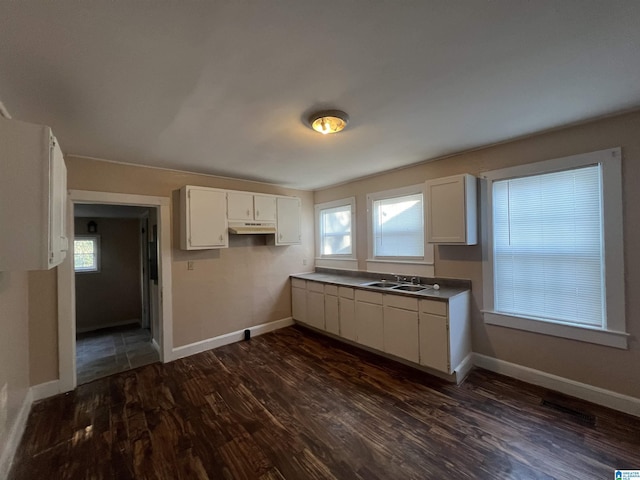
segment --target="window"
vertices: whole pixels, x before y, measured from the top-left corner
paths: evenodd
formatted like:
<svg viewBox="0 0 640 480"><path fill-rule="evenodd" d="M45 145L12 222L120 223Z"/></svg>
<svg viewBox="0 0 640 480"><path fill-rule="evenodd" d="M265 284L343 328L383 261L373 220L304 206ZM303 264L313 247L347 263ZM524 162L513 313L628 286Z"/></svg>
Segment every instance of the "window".
<svg viewBox="0 0 640 480"><path fill-rule="evenodd" d="M368 195L368 199L371 225L370 230L370 252L373 259L406 260L424 260L425 250L423 185L387 191Z"/></svg>
<svg viewBox="0 0 640 480"><path fill-rule="evenodd" d="M85 235L81 236L76 236L74 240L74 271L79 273L98 272L100 269L99 255L100 247L99 236L95 235L92 236Z"/></svg>
<svg viewBox="0 0 640 480"><path fill-rule="evenodd" d="M624 300L609 290L615 289L624 290L621 261L622 237L621 214L619 150L609 150L487 173L488 238L489 242L485 263L485 305L485 320L490 323L585 340L626 347L624 331ZM577 329L592 330L588 333L576 333ZM596 329L612 334L597 335Z"/></svg>
<svg viewBox="0 0 640 480"><path fill-rule="evenodd" d="M355 258L355 231L353 227L354 223L355 209L355 197L315 205L317 236L317 258L323 258L348 259Z"/></svg>

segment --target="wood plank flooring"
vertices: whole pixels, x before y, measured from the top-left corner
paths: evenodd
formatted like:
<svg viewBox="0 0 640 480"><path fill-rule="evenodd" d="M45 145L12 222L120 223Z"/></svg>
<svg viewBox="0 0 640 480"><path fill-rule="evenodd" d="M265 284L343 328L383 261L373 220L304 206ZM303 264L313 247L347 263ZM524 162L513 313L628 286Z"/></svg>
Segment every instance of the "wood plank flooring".
<svg viewBox="0 0 640 480"><path fill-rule="evenodd" d="M9 479L330 479L613 479L615 469L640 469L640 419L583 402L565 399L569 408L583 410L596 417L595 427L568 413L540 405L548 391L482 370L474 370L461 386L452 385L426 374L299 328L292 327L163 365L158 363L104 378L82 386L71 393L48 399L34 406Z"/></svg>

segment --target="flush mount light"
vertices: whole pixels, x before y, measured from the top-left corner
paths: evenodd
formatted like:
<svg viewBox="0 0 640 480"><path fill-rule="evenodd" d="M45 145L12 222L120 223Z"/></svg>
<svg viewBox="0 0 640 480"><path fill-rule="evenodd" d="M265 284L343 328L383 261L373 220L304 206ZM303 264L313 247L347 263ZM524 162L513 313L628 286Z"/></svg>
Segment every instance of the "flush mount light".
<svg viewBox="0 0 640 480"><path fill-rule="evenodd" d="M347 125L349 118L345 112L337 110L327 110L314 113L309 117L309 124L317 132L324 134L336 133L342 131Z"/></svg>

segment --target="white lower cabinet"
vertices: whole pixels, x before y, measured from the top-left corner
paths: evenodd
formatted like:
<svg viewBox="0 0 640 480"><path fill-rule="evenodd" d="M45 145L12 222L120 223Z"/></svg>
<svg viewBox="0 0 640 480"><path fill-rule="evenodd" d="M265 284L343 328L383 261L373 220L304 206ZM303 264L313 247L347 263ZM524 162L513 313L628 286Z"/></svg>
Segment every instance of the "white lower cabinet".
<svg viewBox="0 0 640 480"><path fill-rule="evenodd" d="M452 298L447 302L442 302L430 300L419 300L419 314L420 364L448 374L452 373L465 359L471 351L471 340L469 316L469 294L465 293Z"/></svg>
<svg viewBox="0 0 640 480"><path fill-rule="evenodd" d="M307 322L309 325L318 329L325 330L324 286L322 283L312 282L307 282Z"/></svg>
<svg viewBox="0 0 640 480"><path fill-rule="evenodd" d="M292 318L303 323L307 323L307 300L306 281L294 278L292 280Z"/></svg>
<svg viewBox="0 0 640 480"><path fill-rule="evenodd" d="M384 344L385 352L390 354L418 364L420 358L419 349L419 329L418 300L414 298L384 294Z"/></svg>
<svg viewBox="0 0 640 480"><path fill-rule="evenodd" d="M363 345L379 350L384 351L384 336L382 294L378 293L360 290L356 290L355 295L355 314L357 342Z"/></svg>
<svg viewBox="0 0 640 480"><path fill-rule="evenodd" d="M339 301L340 336L351 341L357 341L357 332L355 314L355 310L354 289L346 287L338 287Z"/></svg>
<svg viewBox="0 0 640 480"><path fill-rule="evenodd" d="M403 295L387 294L296 279L292 279L292 315L295 320L345 339L447 374L452 374L464 361L471 352L471 342L469 308L469 292L462 293L444 301L425 299Z"/></svg>
<svg viewBox="0 0 640 480"><path fill-rule="evenodd" d="M334 285L325 285L324 305L325 325L325 329L326 331L335 335L340 335L339 303L338 294L338 287Z"/></svg>

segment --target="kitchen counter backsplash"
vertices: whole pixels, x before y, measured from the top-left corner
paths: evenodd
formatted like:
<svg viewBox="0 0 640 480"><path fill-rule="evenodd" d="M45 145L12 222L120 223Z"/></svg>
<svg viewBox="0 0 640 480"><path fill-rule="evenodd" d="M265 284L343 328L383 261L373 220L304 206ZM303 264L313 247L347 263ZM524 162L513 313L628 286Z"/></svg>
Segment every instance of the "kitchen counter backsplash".
<svg viewBox="0 0 640 480"><path fill-rule="evenodd" d="M419 277L419 284L424 285L429 285L438 284L441 288L437 290L430 289L418 292L409 292L394 290L393 291L362 285L362 283L379 280L396 281L396 276L391 274L333 269L322 267L317 267L314 272L291 275L291 277L300 279L347 286L376 291L386 291L390 293L416 297L445 300L461 293L471 290L471 280L457 279L434 277ZM401 275L402 280L406 277L406 282L409 283L412 277Z"/></svg>

